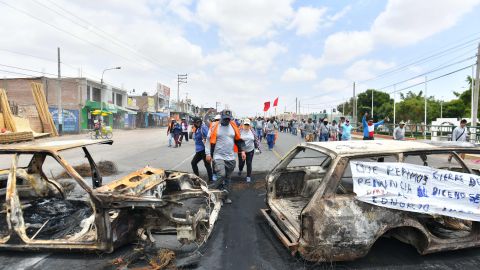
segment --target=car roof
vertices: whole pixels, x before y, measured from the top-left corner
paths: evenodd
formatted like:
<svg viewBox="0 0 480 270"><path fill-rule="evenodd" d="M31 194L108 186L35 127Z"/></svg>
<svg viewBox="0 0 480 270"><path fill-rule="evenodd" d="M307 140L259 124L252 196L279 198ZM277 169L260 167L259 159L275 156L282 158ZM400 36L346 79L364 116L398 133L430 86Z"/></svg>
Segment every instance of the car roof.
<svg viewBox="0 0 480 270"><path fill-rule="evenodd" d="M21 144L17 144L1 145L0 148L0 153L5 152L18 152L41 151L62 151L75 148L91 145L98 144L113 144L113 140L89 140L85 139L83 140L66 140L54 141L38 142Z"/></svg>
<svg viewBox="0 0 480 270"><path fill-rule="evenodd" d="M397 153L424 150L430 150L463 149L468 148L478 150L480 150L480 148L474 144L463 142L456 142L444 141L440 142L428 141L407 141L385 140L354 140L350 141L341 141L315 142L303 143L302 145L323 150L327 150L337 155L354 155L377 154Z"/></svg>

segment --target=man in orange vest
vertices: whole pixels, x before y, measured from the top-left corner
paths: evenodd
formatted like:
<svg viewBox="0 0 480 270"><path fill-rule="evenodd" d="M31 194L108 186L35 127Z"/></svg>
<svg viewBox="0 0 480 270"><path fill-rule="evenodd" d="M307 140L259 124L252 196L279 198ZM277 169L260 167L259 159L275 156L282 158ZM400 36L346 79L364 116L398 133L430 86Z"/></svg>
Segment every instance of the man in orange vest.
<svg viewBox="0 0 480 270"><path fill-rule="evenodd" d="M232 112L229 110L224 110L221 114L221 120L218 122L214 122L207 136L207 143L205 144L206 160L211 163L213 157L214 164L213 167L214 171L217 176L217 181L211 186L214 188L222 188L229 192L230 192L230 177L236 166L236 160L235 162L236 153L238 150L242 159L246 160L245 147L245 143L241 138L239 129L233 120ZM224 201L224 202L229 204L232 203L231 199L227 196Z"/></svg>

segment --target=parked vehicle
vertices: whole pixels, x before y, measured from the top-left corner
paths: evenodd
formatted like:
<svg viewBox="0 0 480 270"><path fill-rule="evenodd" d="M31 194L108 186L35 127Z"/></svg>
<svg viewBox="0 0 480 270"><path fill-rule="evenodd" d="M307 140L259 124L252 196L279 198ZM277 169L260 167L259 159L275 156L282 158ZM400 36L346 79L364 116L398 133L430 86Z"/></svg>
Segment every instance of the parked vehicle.
<svg viewBox="0 0 480 270"><path fill-rule="evenodd" d="M7 160L11 162L8 168L0 170L0 201L2 208L0 215L0 248L23 250L75 250L90 251L97 250L110 252L123 244L140 241L153 241L152 233L176 234L179 242L184 243L194 242L201 244L205 242L209 235L217 218L221 206L220 191L208 189L207 184L200 178L192 174L147 167L131 173L115 181L102 185L102 176L86 147L95 144L113 144L112 140L80 140L48 142L30 145L6 145L0 147L0 160ZM64 151L81 149L90 166L92 185L88 183L60 154ZM65 177L54 177L54 173L64 172Z"/></svg>
<svg viewBox="0 0 480 270"><path fill-rule="evenodd" d="M359 201L353 190L352 172L350 166L350 161L387 162L401 162L451 171L479 175L479 170L467 165L460 157L460 153L480 154L480 148L468 143L456 144L449 142L423 143L425 142L378 140L376 141L358 141L318 143L303 143L289 152L266 177L268 209L262 209L262 213L281 241L294 254L298 253L308 261L338 261L351 260L365 256L377 240L382 236L391 237L412 245L422 254L480 246L480 227L478 222L387 208ZM447 160L450 153L455 157L450 164Z"/></svg>

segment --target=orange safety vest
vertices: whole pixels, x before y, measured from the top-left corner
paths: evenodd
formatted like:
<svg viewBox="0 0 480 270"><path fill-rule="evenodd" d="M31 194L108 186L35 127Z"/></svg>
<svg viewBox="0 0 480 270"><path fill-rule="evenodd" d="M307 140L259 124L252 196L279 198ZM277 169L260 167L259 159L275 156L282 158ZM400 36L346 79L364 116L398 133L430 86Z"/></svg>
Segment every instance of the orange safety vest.
<svg viewBox="0 0 480 270"><path fill-rule="evenodd" d="M214 123L213 124L211 128L210 143L212 144L216 144L217 138L217 134L220 121L219 123L219 121ZM235 134L234 140L237 141L241 139L241 137L240 132L238 127L234 121L230 121L230 124L234 130ZM236 144L234 142L234 152L238 152L238 148Z"/></svg>

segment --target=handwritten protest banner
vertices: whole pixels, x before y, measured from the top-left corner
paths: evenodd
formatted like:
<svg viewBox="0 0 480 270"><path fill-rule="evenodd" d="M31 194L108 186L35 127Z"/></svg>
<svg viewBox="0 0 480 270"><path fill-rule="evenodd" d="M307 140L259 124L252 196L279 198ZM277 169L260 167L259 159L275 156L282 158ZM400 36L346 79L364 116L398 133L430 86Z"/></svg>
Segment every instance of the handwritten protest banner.
<svg viewBox="0 0 480 270"><path fill-rule="evenodd" d="M388 208L434 215L443 215L467 220L480 221L480 176L437 169L425 166L401 163L390 163L362 162L350 161L353 179L354 191L358 200L368 203Z"/></svg>

